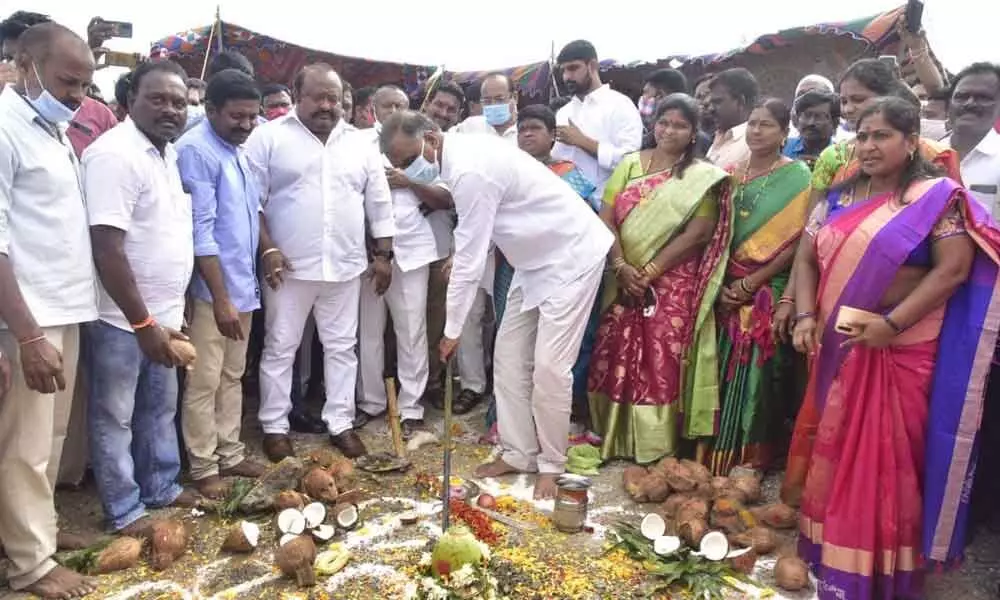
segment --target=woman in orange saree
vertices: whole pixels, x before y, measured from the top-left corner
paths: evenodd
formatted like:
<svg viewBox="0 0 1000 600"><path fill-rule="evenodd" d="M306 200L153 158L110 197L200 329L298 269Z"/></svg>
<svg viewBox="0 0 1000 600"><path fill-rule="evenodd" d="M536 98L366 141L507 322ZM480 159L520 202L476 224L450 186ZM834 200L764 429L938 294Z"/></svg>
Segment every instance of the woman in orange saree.
<svg viewBox="0 0 1000 600"><path fill-rule="evenodd" d="M820 599L848 598L860 600L920 597L923 569L930 563L954 563L963 551L967 502L964 491L975 471L975 446L985 384L1000 319L1000 234L977 203L952 179L929 177L929 166L918 154L919 111L904 101L890 98L877 101L860 115L857 146L863 169L856 179L832 190L811 217L803 245L805 258L797 274L795 345L812 356L806 410L799 414L793 458L804 468L806 485L802 488L799 551L816 573Z"/></svg>

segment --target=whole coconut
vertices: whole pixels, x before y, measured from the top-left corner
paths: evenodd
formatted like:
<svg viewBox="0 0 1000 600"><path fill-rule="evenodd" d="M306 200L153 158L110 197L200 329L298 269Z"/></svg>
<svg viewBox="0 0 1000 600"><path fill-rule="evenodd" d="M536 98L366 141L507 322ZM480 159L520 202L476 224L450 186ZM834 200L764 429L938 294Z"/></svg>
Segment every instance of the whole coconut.
<svg viewBox="0 0 1000 600"><path fill-rule="evenodd" d="M466 564L477 565L483 560L481 548L478 541L474 535L466 526L457 525L452 527L438 539L434 546L431 558L431 566L433 574L438 577L447 576L456 572Z"/></svg>
<svg viewBox="0 0 1000 600"><path fill-rule="evenodd" d="M777 547L777 537L774 531L766 527L755 527L748 532L750 537L754 551L759 555L768 555L775 551Z"/></svg>
<svg viewBox="0 0 1000 600"><path fill-rule="evenodd" d="M666 479L658 473L650 473L639 482L639 497L643 497L650 502L662 502L670 495L671 488Z"/></svg>
<svg viewBox="0 0 1000 600"><path fill-rule="evenodd" d="M741 492L746 498L744 502L752 504L760 501L762 494L760 481L754 477L738 477L731 480L733 487Z"/></svg>
<svg viewBox="0 0 1000 600"><path fill-rule="evenodd" d="M776 562L774 570L774 575L777 585L781 588L787 591L799 591L806 588L809 584L808 567L806 563L797 557L782 557Z"/></svg>

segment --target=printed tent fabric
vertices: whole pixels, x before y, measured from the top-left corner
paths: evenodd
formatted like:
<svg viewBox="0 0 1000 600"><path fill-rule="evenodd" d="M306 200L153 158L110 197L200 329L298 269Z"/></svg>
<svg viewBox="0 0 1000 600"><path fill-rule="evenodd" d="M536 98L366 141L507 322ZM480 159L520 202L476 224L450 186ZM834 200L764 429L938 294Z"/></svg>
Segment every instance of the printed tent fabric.
<svg viewBox="0 0 1000 600"><path fill-rule="evenodd" d="M498 70L454 72L446 71L444 75L444 80L449 80L464 88L477 85L489 74L498 72L507 75L516 86L522 99L528 98L540 102L546 100L552 83L552 71L548 60L535 63Z"/></svg>
<svg viewBox="0 0 1000 600"><path fill-rule="evenodd" d="M402 85L409 94L415 93L434 70L435 67L378 61L340 55L307 48L261 34L231 23L218 20L215 35L211 35L212 25L200 27L166 37L153 44L151 54L163 49L182 65L190 76L201 76L207 50L214 54L224 49L236 50L248 57L254 65L258 79L262 81L290 84L295 74L302 66L314 62L327 62L355 87L360 87L388 82L396 82Z"/></svg>

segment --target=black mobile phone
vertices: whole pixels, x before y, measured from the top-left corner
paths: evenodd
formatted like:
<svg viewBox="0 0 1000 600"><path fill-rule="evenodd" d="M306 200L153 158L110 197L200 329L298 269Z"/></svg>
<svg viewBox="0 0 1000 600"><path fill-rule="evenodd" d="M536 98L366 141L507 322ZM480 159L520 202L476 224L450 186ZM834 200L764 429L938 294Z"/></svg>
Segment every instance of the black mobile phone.
<svg viewBox="0 0 1000 600"><path fill-rule="evenodd" d="M921 30L922 24L922 17L924 8L924 4L922 0L908 0L904 14L904 25L909 32L916 34Z"/></svg>
<svg viewBox="0 0 1000 600"><path fill-rule="evenodd" d="M110 27L110 36L118 38L132 38L133 34L133 25L131 22L117 21L106 21L105 23Z"/></svg>

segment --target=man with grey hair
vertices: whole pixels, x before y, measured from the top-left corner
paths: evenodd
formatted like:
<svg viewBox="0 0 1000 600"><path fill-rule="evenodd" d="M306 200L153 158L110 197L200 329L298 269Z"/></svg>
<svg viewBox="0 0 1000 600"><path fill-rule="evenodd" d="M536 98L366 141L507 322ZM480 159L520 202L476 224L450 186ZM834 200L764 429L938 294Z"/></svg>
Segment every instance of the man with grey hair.
<svg viewBox="0 0 1000 600"><path fill-rule="evenodd" d="M515 270L494 353L495 393L503 455L476 470L477 477L493 477L516 472L538 472L534 495L537 499L554 497L557 477L564 471L569 432L573 368L614 236L573 190L541 162L496 136L445 136L428 116L404 110L384 121L380 137L382 149L394 167L437 174L450 187L458 214L453 268L448 288L447 319L439 353L444 361L454 352L484 271L491 241L502 251Z"/></svg>

